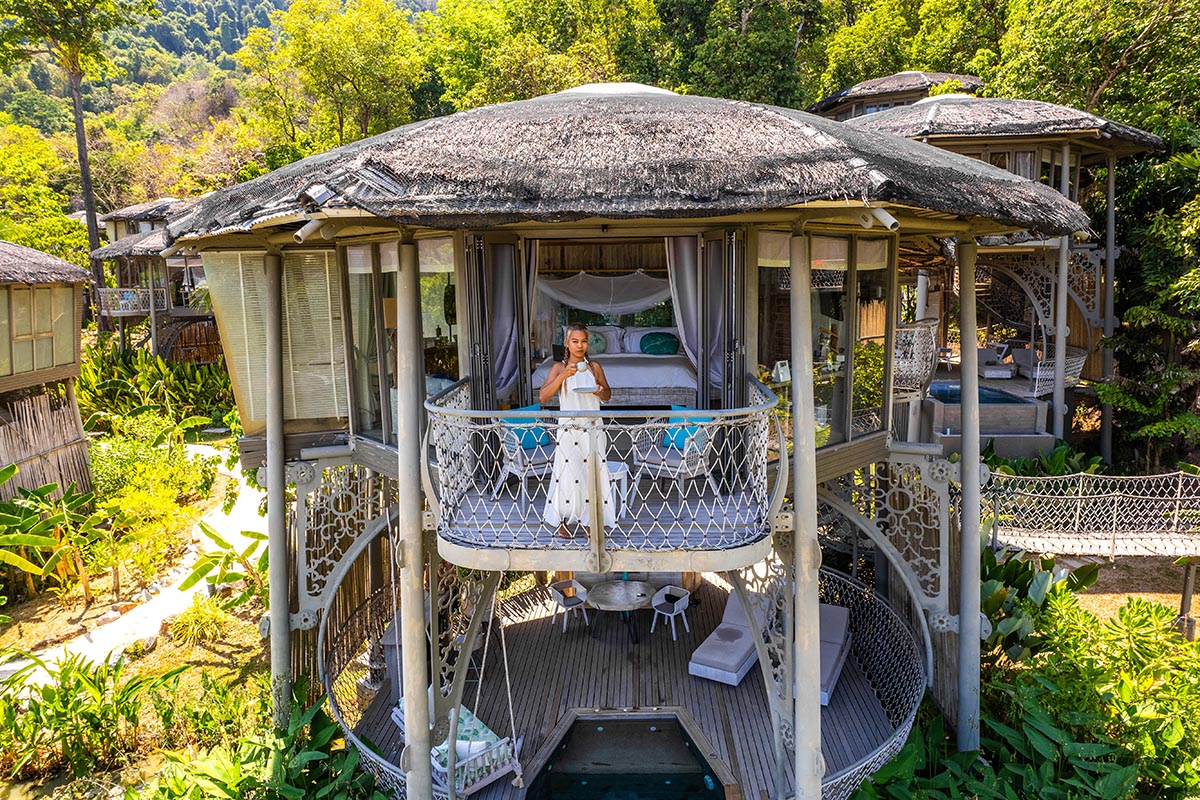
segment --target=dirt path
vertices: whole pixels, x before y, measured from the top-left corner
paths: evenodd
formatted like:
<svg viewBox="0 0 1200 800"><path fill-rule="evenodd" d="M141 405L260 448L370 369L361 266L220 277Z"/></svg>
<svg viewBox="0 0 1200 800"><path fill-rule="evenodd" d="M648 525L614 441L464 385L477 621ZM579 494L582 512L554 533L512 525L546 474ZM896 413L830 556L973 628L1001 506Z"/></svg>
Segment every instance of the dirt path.
<svg viewBox="0 0 1200 800"><path fill-rule="evenodd" d="M203 581L186 591L180 591L178 587L190 572L200 552L215 548L214 544L201 533L197 523L193 539L197 544L186 552L183 562L162 579L162 589L147 601L136 606L115 620L99 626L64 643L39 652L37 656L47 663L53 663L67 654L78 654L94 662L114 658L132 643L158 633L164 620L179 613L191 604L193 595L207 590L207 584ZM240 550L252 541L240 534L244 530L265 531L266 519L258 515L258 506L263 493L260 488L245 481L239 470L233 475L221 464L221 471L241 484L238 499L228 516L218 507L201 517ZM191 454L224 456L223 452L206 445L186 445ZM25 665L23 661L0 664L0 677L6 676ZM31 675L31 682L46 678L43 671Z"/></svg>

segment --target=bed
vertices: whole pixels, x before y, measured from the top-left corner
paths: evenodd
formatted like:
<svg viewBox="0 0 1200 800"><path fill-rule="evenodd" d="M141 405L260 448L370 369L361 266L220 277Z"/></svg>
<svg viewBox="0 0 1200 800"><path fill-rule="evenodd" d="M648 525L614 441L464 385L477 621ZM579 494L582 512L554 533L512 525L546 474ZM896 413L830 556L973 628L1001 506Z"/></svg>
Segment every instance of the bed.
<svg viewBox="0 0 1200 800"><path fill-rule="evenodd" d="M675 405L695 407L697 400L697 378L695 370L685 354L653 355L638 353L601 354L592 358L602 366L613 392L612 397L606 406L662 406ZM554 358L546 358L533 373L532 382L535 392L545 381L554 362Z"/></svg>

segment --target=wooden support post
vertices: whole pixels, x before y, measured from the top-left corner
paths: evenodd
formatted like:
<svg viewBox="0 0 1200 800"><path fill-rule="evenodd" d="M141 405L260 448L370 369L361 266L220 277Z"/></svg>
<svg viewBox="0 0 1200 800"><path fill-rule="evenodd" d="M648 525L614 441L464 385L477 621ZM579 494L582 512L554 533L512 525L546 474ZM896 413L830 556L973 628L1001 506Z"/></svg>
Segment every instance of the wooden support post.
<svg viewBox="0 0 1200 800"><path fill-rule="evenodd" d="M981 495L979 382L978 374L977 319L975 291L977 246L973 238L959 238L958 245L960 284L961 380L961 510L959 638L957 745L960 752L978 751L980 744L980 647Z"/></svg>
<svg viewBox="0 0 1200 800"><path fill-rule="evenodd" d="M1065 398L1065 375L1068 328L1067 322L1069 285L1068 280L1068 273L1070 250L1070 234L1063 234L1060 240L1055 297L1054 326L1054 377L1052 401L1052 429L1056 440L1065 438L1065 425L1067 409ZM1066 198L1069 194L1069 175L1070 143L1064 143L1061 152L1061 169L1060 192Z"/></svg>
<svg viewBox="0 0 1200 800"><path fill-rule="evenodd" d="M283 347L283 258L277 251L264 257L266 299L264 313L267 381L266 418L266 461L267 483L268 578L270 595L269 616L273 722L277 729L286 730L289 722L291 686L290 586L285 457Z"/></svg>
<svg viewBox="0 0 1200 800"><path fill-rule="evenodd" d="M1110 153L1107 159L1105 261L1103 329L1106 340L1113 335L1115 327L1115 179L1116 157ZM1101 429L1100 452L1105 462L1111 464L1113 457L1112 447L1113 435L1113 410L1111 404L1106 403L1101 406ZM1107 384L1112 382L1114 375L1114 362L1112 347L1106 344L1102 351L1102 381Z"/></svg>
<svg viewBox="0 0 1200 800"><path fill-rule="evenodd" d="M402 545L400 577L400 612L402 647L402 671L406 746L401 760L407 779L407 797L411 800L432 800L432 789L429 672L426 646L422 503L420 457L421 427L424 389L419 268L416 244L410 239L399 245L399 271L397 275L397 396L398 478L397 485L398 525ZM430 575L432 602L437 602L436 576Z"/></svg>
<svg viewBox="0 0 1200 800"><path fill-rule="evenodd" d="M821 747L819 607L819 571L821 555L817 539L816 430L814 395L811 291L811 270L807 237L797 229L790 240L791 295L790 299L793 420L793 500L795 515L793 566L795 577L794 614L794 750L795 800L819 800L825 768Z"/></svg>

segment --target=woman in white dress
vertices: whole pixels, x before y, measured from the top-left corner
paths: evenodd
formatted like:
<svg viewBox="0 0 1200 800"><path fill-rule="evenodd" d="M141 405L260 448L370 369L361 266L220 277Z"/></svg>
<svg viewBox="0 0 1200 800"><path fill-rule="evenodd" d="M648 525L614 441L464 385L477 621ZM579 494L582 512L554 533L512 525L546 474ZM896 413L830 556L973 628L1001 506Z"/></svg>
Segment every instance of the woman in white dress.
<svg viewBox="0 0 1200 800"><path fill-rule="evenodd" d="M556 527L558 536L569 538L573 536L570 526L581 525L586 529L591 523L591 500L590 484L593 431L597 441L603 511L602 517L604 526L615 526L615 499L606 460L607 442L601 420L594 418L573 418L566 416L559 419L553 468L543 518L548 525ZM552 367L539 393L539 401L546 406L557 394L561 411L599 411L601 401L610 400L612 392L600 363L587 360L588 332L584 325L576 323L568 326L565 340L566 358Z"/></svg>

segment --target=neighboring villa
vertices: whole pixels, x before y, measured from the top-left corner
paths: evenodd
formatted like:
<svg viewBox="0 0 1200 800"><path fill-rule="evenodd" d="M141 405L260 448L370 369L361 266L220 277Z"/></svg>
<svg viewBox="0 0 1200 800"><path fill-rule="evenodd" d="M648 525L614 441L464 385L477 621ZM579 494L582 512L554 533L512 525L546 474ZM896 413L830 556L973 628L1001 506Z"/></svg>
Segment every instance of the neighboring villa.
<svg viewBox="0 0 1200 800"><path fill-rule="evenodd" d="M1104 243L1082 236L1040 238L1026 234L980 240L977 299L980 321L980 376L988 388L990 411L983 433L1003 455L1027 455L1053 446L1054 440L1069 435L1069 390L1081 381L1110 381L1114 371L1111 351L1098 345L1116 326L1113 304L1114 263L1119 250L1112 238L1115 227L1115 163L1122 158L1161 149L1164 143L1152 134L1081 111L1050 103L955 94L920 97L920 86L956 80L969 92L983 88L978 77L934 73L903 73L857 84L816 104L810 110L868 129L914 139L985 162L1052 187L1076 202L1097 168L1105 169L1107 206ZM947 368L953 368L960 342L950 340L953 300L960 286L952 253L923 252L901 260L902 282L914 289L912 317L938 319L940 353ZM934 396L926 400L919 439L941 443L947 452L957 449L960 436L954 404L943 402L947 389L935 387ZM1111 408L1103 408L1101 453L1111 461Z"/></svg>
<svg viewBox="0 0 1200 800"><path fill-rule="evenodd" d="M87 439L82 427L73 384L79 373L80 343L84 286L89 284L92 276L82 268L42 252L0 240L0 464L17 464L18 475L0 488L0 498L13 498L18 487L33 489L52 482L64 487L74 482L81 492L91 489Z"/></svg>
<svg viewBox="0 0 1200 800"><path fill-rule="evenodd" d="M221 354L215 321L207 302L204 269L198 256L179 253L164 258L166 220L170 214L182 212L190 202L173 198L162 198L113 211L100 218L106 227L110 243L91 254L93 261L108 264L107 272L115 277L116 287L101 287L96 291L100 316L116 322L122 349L129 349L129 327L147 319L147 335L152 353L171 360L213 363Z"/></svg>
<svg viewBox="0 0 1200 800"><path fill-rule="evenodd" d="M960 748L978 748L980 472L976 349L962 352L962 463L893 433L893 388L909 391L912 330L898 323L900 259L957 241L964 339L975 339L975 238L1029 231L1047 239L1087 228L1087 215L1053 189L974 159L795 111L623 84L595 85L425 121L303 160L203 199L170 221L168 241L202 257L244 429L243 466L265 468L271 574L270 632L276 721L284 722L293 671L314 673L362 763L394 797L582 798L670 780L679 797L845 798L903 746L927 688L957 726ZM615 392L599 412L540 407L536 393L562 352L565 322L587 320L590 358L601 364ZM786 336L787 352L760 383L760 331ZM787 287L787 301L762 314L762 286ZM570 498L565 532L546 522L547 494L557 510ZM915 382L927 384L933 356ZM568 409L585 401L560 393Z"/></svg>

